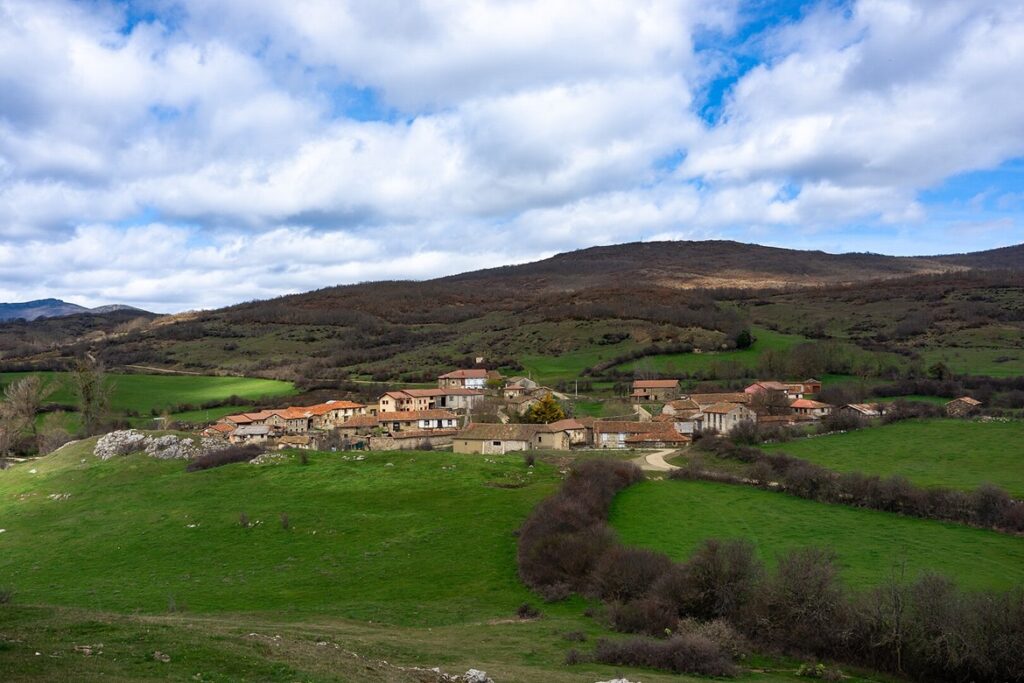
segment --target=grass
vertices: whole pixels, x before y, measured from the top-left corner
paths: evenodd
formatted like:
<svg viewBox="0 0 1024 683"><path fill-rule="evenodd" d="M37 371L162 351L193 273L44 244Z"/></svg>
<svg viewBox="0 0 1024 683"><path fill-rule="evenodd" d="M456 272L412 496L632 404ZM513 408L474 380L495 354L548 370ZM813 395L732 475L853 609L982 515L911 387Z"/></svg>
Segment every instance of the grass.
<svg viewBox="0 0 1024 683"><path fill-rule="evenodd" d="M588 637L581 650L608 634L597 621L583 617L583 600L544 605L516 579L514 532L531 508L561 482L557 468L540 462L529 475L519 455L489 458L434 452L368 453L362 462L338 454L312 453L306 466L293 455L266 465L238 464L187 474L182 463L155 461L140 455L98 461L88 440L0 475L0 578L16 590L15 604L0 607L0 666L5 682L30 680L401 681L423 680L397 666L440 667L456 674L475 666L502 682L608 680L621 673L621 667L564 664L566 631L583 631ZM797 662L754 657L741 681L795 681ZM522 601L539 605L545 616L537 621L520 621L514 615ZM700 680L644 671L641 679L653 683ZM104 652L85 655L74 646L90 645ZM238 525L241 511L255 523L250 529ZM292 528L282 529L279 514L288 513ZM47 498L51 493L70 493L66 501ZM171 658L166 662L153 658L158 650Z"/></svg>
<svg viewBox="0 0 1024 683"><path fill-rule="evenodd" d="M1024 497L1024 421L985 422L945 419L901 421L876 428L868 428L846 433L797 440L765 446L766 450L780 450L838 471L859 471L881 475L899 474L920 485L929 486L939 485L968 490L987 482L998 484L1016 497Z"/></svg>
<svg viewBox="0 0 1024 683"><path fill-rule="evenodd" d="M754 488L709 482L664 480L647 482L627 489L614 502L611 521L625 543L663 551L678 560L687 559L705 538L746 538L754 542L761 557L770 563L786 549L811 545L833 548L838 554L843 578L850 586L864 588L882 582L897 564L904 563L909 577L924 571L942 572L970 588L1004 588L1024 583L1024 539L969 527L821 503Z"/></svg>
<svg viewBox="0 0 1024 683"><path fill-rule="evenodd" d="M199 404L228 398L233 395L245 398L286 395L296 392L291 382L254 378L219 376L152 375L139 374L117 375L110 374L109 379L113 386L111 406L114 411L136 410L141 413L149 413L152 409L161 410L183 404ZM16 373L0 373L0 388L29 374L38 374L47 381L56 383L56 390L48 400L55 403L74 404L76 400L66 372Z"/></svg>
<svg viewBox="0 0 1024 683"><path fill-rule="evenodd" d="M701 353L669 354L647 357L619 365L618 369L628 372L640 368L666 374L708 372L718 366L733 363L745 368L753 370L758 365L762 353L769 350L783 351L809 340L804 336L780 333L764 328L753 328L752 333L756 339L748 349L728 351L709 351Z"/></svg>
<svg viewBox="0 0 1024 683"><path fill-rule="evenodd" d="M1010 377L1024 375L1024 351L1020 350L1019 337L1017 341L1000 348L939 348L926 351L922 354L926 367L937 362L942 362L953 372L959 374L979 375L995 377Z"/></svg>

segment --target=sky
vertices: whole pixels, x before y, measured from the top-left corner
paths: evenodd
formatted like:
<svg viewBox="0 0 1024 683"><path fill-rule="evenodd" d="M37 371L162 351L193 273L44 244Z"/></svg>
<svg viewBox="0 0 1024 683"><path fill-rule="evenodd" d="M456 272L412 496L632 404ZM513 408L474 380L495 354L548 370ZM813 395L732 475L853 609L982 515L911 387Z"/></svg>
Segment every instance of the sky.
<svg viewBox="0 0 1024 683"><path fill-rule="evenodd" d="M89 306L121 302L160 312L200 309L358 281L425 278L536 259L587 246L668 239L728 239L794 248L912 255L969 251L1024 243L1024 0L463 0L0 0L0 302L56 297Z"/></svg>

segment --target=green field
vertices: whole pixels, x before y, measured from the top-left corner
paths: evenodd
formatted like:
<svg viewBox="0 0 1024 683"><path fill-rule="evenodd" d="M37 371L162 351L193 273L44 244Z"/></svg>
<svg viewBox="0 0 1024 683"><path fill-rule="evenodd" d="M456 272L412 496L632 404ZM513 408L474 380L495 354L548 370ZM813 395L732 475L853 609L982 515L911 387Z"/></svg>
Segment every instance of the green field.
<svg viewBox="0 0 1024 683"><path fill-rule="evenodd" d="M770 350L782 351L808 341L805 337L777 332L764 328L753 328L752 333L756 339L750 348L739 350L696 353L670 354L646 357L620 365L618 369L628 372L637 369L652 370L663 374L707 372L718 366L732 363L747 369L755 369L763 352Z"/></svg>
<svg viewBox="0 0 1024 683"><path fill-rule="evenodd" d="M784 550L811 545L831 548L837 552L845 581L851 586L864 587L877 584L889 576L895 566L905 563L908 578L926 570L946 574L969 588L1003 588L1024 583L1024 538L957 525L835 505L830 505L748 487L708 482L667 480L646 482L627 489L614 500L611 521L625 543L663 551L676 559L685 559L707 538L745 538L754 542L761 557L770 563Z"/></svg>
<svg viewBox="0 0 1024 683"><path fill-rule="evenodd" d="M143 414L187 403L196 404L225 399L233 395L245 398L254 398L285 395L295 393L294 387L290 382L253 378L220 376L153 375L137 374L115 375L110 373L109 380L113 387L111 406L114 411L134 410ZM56 383L56 389L48 400L55 403L74 404L75 398L67 373L58 372L18 373L0 373L0 390L8 384L30 374L38 374L47 381Z"/></svg>
<svg viewBox="0 0 1024 683"><path fill-rule="evenodd" d="M922 354L927 366L941 361L953 372L958 374L981 375L996 377L1010 377L1024 375L1024 351L1020 347L1019 335L1015 342L1008 343L1006 347L998 348L942 348L929 350Z"/></svg>
<svg viewBox="0 0 1024 683"><path fill-rule="evenodd" d="M783 451L841 472L855 471L883 475L899 474L920 485L929 486L939 485L968 490L987 482L999 485L1016 497L1024 497L1024 421L983 422L946 419L899 421L890 425L764 446L768 450Z"/></svg>
<svg viewBox="0 0 1024 683"><path fill-rule="evenodd" d="M595 638L609 635L597 621L585 617L582 599L545 605L520 584L516 574L514 532L532 507L560 483L558 470L541 462L530 475L520 456L486 458L435 452L367 453L361 462L338 454L312 453L306 466L293 453L277 463L234 465L188 474L182 462L162 462L135 455L102 462L91 455L92 439L0 473L0 585L15 589L15 604L0 606L0 667L5 680L423 681L395 666L439 666L454 674L480 667L502 683L614 679L623 667L563 664L568 648L590 649ZM798 662L753 657L742 681L794 681ZM514 613L524 601L541 607L543 619L522 621ZM649 683L700 680L644 671L638 677ZM560 636L569 630L586 633L587 643L571 643ZM82 655L80 646L101 647L103 654ZM250 516L251 528L238 524L241 511ZM281 528L280 514L289 515L290 529ZM154 660L154 651L169 655L170 662ZM70 494L66 500L49 499L52 493Z"/></svg>

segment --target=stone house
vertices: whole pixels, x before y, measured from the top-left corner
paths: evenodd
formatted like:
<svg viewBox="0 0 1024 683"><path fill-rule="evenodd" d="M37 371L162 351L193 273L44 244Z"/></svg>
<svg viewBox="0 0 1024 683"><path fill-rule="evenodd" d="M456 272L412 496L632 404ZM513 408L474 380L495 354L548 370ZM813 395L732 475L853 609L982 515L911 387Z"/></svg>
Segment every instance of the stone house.
<svg viewBox="0 0 1024 683"><path fill-rule="evenodd" d="M457 453L502 454L510 452L524 451L532 449L536 425L475 423L470 425L456 435L453 440L453 451Z"/></svg>
<svg viewBox="0 0 1024 683"><path fill-rule="evenodd" d="M982 402L968 396L964 396L953 400L945 404L945 411L948 417L963 417L971 415L979 411Z"/></svg>
<svg viewBox="0 0 1024 683"><path fill-rule="evenodd" d="M458 388L483 390L489 378L489 372L485 369L475 368L473 369L462 369L443 374L438 377L438 388Z"/></svg>
<svg viewBox="0 0 1024 683"><path fill-rule="evenodd" d="M808 415L817 418L821 418L831 414L833 410L833 406L829 404L804 398L800 398L790 402L790 407L795 414Z"/></svg>
<svg viewBox="0 0 1024 683"><path fill-rule="evenodd" d="M725 434L730 432L743 422L757 422L757 414L749 408L741 404L727 403L719 403L703 409L703 429L714 429L721 433Z"/></svg>
<svg viewBox="0 0 1024 683"><path fill-rule="evenodd" d="M632 384L632 390L631 397L634 401L641 402L652 401L661 402L673 400L679 396L679 379L656 379L654 380L635 380Z"/></svg>
<svg viewBox="0 0 1024 683"><path fill-rule="evenodd" d="M433 409L431 410L409 411L401 411L382 414L377 416L377 423L382 430L393 435L403 431L422 431L444 429L458 429L458 416L452 412L444 410Z"/></svg>
<svg viewBox="0 0 1024 683"><path fill-rule="evenodd" d="M233 444L242 445L256 443L264 443L271 437L271 429L268 425L262 424L250 424L248 425L240 425L232 431L228 438L229 442Z"/></svg>
<svg viewBox="0 0 1024 683"><path fill-rule="evenodd" d="M851 414L865 418L881 417L885 412L884 404L876 403L860 403L858 404L847 404L842 406L838 409L840 413L847 414Z"/></svg>
<svg viewBox="0 0 1024 683"><path fill-rule="evenodd" d="M689 439L676 431L671 423L648 421L605 421L599 420L594 423L593 429L594 437L594 446L598 448L621 448L662 447L662 444L681 445L688 443Z"/></svg>

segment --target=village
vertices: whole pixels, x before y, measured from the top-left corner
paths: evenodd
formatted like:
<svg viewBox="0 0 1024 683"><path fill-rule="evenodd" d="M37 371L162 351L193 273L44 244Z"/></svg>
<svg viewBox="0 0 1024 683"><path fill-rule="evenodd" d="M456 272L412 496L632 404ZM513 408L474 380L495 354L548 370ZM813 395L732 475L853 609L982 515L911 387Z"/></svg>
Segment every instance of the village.
<svg viewBox="0 0 1024 683"><path fill-rule="evenodd" d="M592 449L676 449L688 445L698 433L729 434L747 424L795 428L812 425L836 413L867 419L884 415L886 403L856 403L837 406L815 400L823 385L815 378L792 382L758 380L738 392L683 393L679 379L634 379L629 396L632 413L610 419L567 414L561 402L570 398L523 376L503 377L498 371L475 368L455 370L438 376L436 388L403 388L385 391L373 405L338 399L307 406L292 406L226 416L202 432L204 436L221 439L237 445L257 444L280 449L353 450L418 450L451 449L458 453L502 454L514 451ZM946 403L946 414L959 418L976 411L981 403L967 396Z"/></svg>

